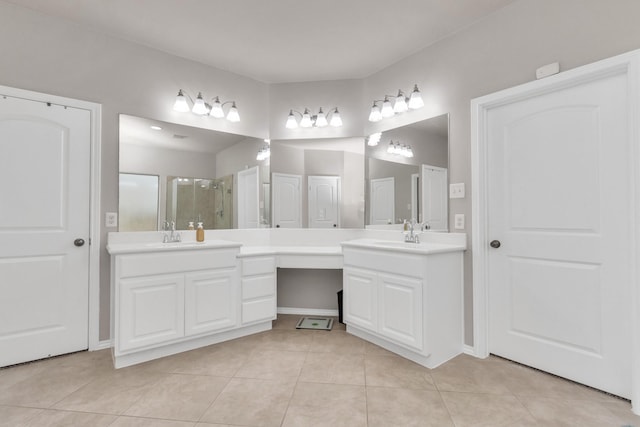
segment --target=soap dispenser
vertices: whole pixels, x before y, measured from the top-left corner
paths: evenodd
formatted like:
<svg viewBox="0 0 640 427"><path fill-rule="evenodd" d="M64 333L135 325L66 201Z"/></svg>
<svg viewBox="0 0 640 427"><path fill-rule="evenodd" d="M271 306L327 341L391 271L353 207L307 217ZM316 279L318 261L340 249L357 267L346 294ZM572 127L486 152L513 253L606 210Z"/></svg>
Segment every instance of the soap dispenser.
<svg viewBox="0 0 640 427"><path fill-rule="evenodd" d="M204 242L204 231L203 224L202 222L198 222L198 223L196 231L196 241L199 242Z"/></svg>
<svg viewBox="0 0 640 427"><path fill-rule="evenodd" d="M188 224L188 230L193 230L195 229L194 224L194 222L193 221L189 221Z"/></svg>

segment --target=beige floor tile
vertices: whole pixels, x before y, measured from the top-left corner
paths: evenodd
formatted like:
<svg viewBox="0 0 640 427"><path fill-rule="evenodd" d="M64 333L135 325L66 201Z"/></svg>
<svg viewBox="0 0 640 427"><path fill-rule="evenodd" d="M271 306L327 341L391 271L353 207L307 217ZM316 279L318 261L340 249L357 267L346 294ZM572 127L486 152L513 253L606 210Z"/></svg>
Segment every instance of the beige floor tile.
<svg viewBox="0 0 640 427"><path fill-rule="evenodd" d="M305 352L309 350L313 339L313 335L318 333L327 332L321 331L297 330L290 330L278 329L257 335L258 339L254 341L255 350L273 350L288 351Z"/></svg>
<svg viewBox="0 0 640 427"><path fill-rule="evenodd" d="M511 392L505 383L503 368L500 364L465 355L461 355L430 371L430 374L439 391L450 391L480 393L507 394L511 394Z"/></svg>
<svg viewBox="0 0 640 427"><path fill-rule="evenodd" d="M368 427L409 426L445 427L454 425L439 392L428 390L417 390L393 388L367 387L367 403Z"/></svg>
<svg viewBox="0 0 640 427"><path fill-rule="evenodd" d="M169 374L157 382L139 399L125 411L125 415L188 421L198 421L207 409L227 384L230 379L220 377L173 374Z"/></svg>
<svg viewBox="0 0 640 427"><path fill-rule="evenodd" d="M295 386L295 380L285 381L233 378L202 417L200 422L258 426L279 426L282 420Z"/></svg>
<svg viewBox="0 0 640 427"><path fill-rule="evenodd" d="M227 347L219 347L211 346L203 349L191 352L189 356L178 360L173 368L172 373L178 373L200 375L208 375L222 377L233 377L240 368L248 361L249 352L239 352Z"/></svg>
<svg viewBox="0 0 640 427"><path fill-rule="evenodd" d="M572 426L590 427L613 426L640 426L640 416L634 415L631 411L630 404L621 401L617 402L602 402L579 400L568 400L553 398L519 397L519 399L538 421L541 425L550 426Z"/></svg>
<svg viewBox="0 0 640 427"><path fill-rule="evenodd" d="M44 410L38 414L27 422L24 427L106 427L111 425L117 417L113 415L64 411L54 410Z"/></svg>
<svg viewBox="0 0 640 427"><path fill-rule="evenodd" d="M364 355L360 354L312 353L308 353L300 374L299 381L310 382L342 384L365 385L365 370Z"/></svg>
<svg viewBox="0 0 640 427"><path fill-rule="evenodd" d="M365 377L367 386L393 387L413 389L420 389L437 390L431 378L429 369L408 360L398 356L372 356L370 357L365 357Z"/></svg>
<svg viewBox="0 0 640 427"><path fill-rule="evenodd" d="M467 393L447 392L441 392L441 395L454 422L456 427L474 426L479 427L484 426L489 427L516 426L523 423L527 423L531 422L531 415L527 409L521 404L515 396L507 395Z"/></svg>
<svg viewBox="0 0 640 427"><path fill-rule="evenodd" d="M112 371L97 378L68 396L55 405L55 408L76 411L92 412L118 415L123 413L157 382L169 374L163 374L136 367L130 367Z"/></svg>
<svg viewBox="0 0 640 427"><path fill-rule="evenodd" d="M287 315L279 314L276 320L274 320L271 327L275 330L283 329L294 330L301 317L304 317L300 315Z"/></svg>
<svg viewBox="0 0 640 427"><path fill-rule="evenodd" d="M367 342L365 342L365 356L367 357L384 356L395 356L395 354L375 344Z"/></svg>
<svg viewBox="0 0 640 427"><path fill-rule="evenodd" d="M355 427L367 425L366 412L366 401L365 386L309 383L298 382L284 419L283 427L329 426L334 427Z"/></svg>
<svg viewBox="0 0 640 427"><path fill-rule="evenodd" d="M176 421L164 420L148 418L141 418L124 416L120 416L108 427L194 427L194 422Z"/></svg>
<svg viewBox="0 0 640 427"><path fill-rule="evenodd" d="M13 427L26 425L26 422L44 410L42 409L29 408L0 405L0 427Z"/></svg>
<svg viewBox="0 0 640 427"><path fill-rule="evenodd" d="M314 331L313 340L310 351L317 352L332 353L337 354L341 353L364 354L365 352L365 341L343 331L334 331L330 332L322 331Z"/></svg>
<svg viewBox="0 0 640 427"><path fill-rule="evenodd" d="M255 350L250 356L243 366L239 369L235 376L243 378L266 379L296 379L299 375L306 356L305 352L278 351L276 350Z"/></svg>

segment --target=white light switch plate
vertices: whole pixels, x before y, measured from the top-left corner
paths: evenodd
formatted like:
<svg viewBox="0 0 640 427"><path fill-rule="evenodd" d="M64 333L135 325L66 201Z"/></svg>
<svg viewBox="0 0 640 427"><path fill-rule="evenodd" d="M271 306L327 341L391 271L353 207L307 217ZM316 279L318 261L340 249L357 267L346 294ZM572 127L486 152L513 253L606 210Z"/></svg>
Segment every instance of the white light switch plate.
<svg viewBox="0 0 640 427"><path fill-rule="evenodd" d="M105 214L105 227L117 227L118 225L118 214L115 212L108 212L106 213Z"/></svg>
<svg viewBox="0 0 640 427"><path fill-rule="evenodd" d="M463 183L457 183L453 184L450 184L450 193L449 197L452 199L457 198L464 198L465 196L465 184Z"/></svg>
<svg viewBox="0 0 640 427"><path fill-rule="evenodd" d="M457 229L461 230L465 228L465 215L463 214L455 214L454 219L454 228Z"/></svg>

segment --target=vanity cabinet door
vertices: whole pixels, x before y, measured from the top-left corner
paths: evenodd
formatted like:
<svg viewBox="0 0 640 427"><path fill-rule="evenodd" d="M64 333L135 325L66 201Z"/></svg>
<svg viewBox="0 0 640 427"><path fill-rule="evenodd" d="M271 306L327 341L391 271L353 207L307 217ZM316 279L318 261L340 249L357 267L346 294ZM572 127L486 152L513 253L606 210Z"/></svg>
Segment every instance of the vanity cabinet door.
<svg viewBox="0 0 640 427"><path fill-rule="evenodd" d="M377 332L378 316L378 301L377 278L376 274L368 271L344 266L343 272L344 304L344 319L346 324L360 327L373 332Z"/></svg>
<svg viewBox="0 0 640 427"><path fill-rule="evenodd" d="M118 351L124 351L166 342L184 336L184 274L170 274L126 279L121 279L119 289L119 318Z"/></svg>
<svg viewBox="0 0 640 427"><path fill-rule="evenodd" d="M186 273L185 278L185 335L188 336L230 328L236 326L238 317L238 306L239 302L236 275L236 269L232 270L216 270L193 273Z"/></svg>
<svg viewBox="0 0 640 427"><path fill-rule="evenodd" d="M423 284L421 280L392 274L378 274L379 288L379 333L384 336L396 342L418 350L423 350Z"/></svg>

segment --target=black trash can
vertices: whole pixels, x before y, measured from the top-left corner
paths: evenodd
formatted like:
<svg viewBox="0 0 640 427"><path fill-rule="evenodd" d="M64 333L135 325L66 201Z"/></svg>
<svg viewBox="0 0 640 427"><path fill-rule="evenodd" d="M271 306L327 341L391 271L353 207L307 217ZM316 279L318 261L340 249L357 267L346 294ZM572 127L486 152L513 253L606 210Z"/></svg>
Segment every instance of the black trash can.
<svg viewBox="0 0 640 427"><path fill-rule="evenodd" d="M338 319L339 323L344 324L343 319L343 290L341 290L337 292L338 306L339 315Z"/></svg>

